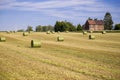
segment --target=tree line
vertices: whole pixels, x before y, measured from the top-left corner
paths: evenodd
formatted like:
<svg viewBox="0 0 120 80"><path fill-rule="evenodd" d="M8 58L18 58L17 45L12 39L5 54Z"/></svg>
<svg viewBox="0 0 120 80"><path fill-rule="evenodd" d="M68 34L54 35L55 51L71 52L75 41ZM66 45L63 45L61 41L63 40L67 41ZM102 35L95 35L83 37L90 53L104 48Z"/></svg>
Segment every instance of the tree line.
<svg viewBox="0 0 120 80"><path fill-rule="evenodd" d="M58 32L58 31L62 32L67 31L72 31L70 32L75 31L82 31L83 30L81 24L79 24L76 26L72 24L72 23L65 20L66 21L56 21L55 25L53 26L50 25L46 26L42 26L40 25L36 26L36 27L35 31L38 32L45 32L49 30L49 31L53 31ZM113 28L113 23L114 23L112 19L112 17L110 13L111 12L106 12L106 13L103 20L104 24L105 31L106 30L112 30ZM114 29L115 30L120 30L120 24L115 24ZM33 27L32 26L28 26L26 30L27 31L33 31ZM17 30L20 31L24 31L22 28L21 30Z"/></svg>
<svg viewBox="0 0 120 80"><path fill-rule="evenodd" d="M62 32L67 31L72 31L70 32L75 31L82 31L82 26L79 24L76 26L71 23L72 22L62 21L56 21L55 25L53 26L50 25L46 26L42 26L40 25L36 26L35 30L36 32L40 32L53 31L58 32L58 31ZM34 31L32 26L28 26L26 30L20 29L22 30L18 30L18 32L27 31Z"/></svg>

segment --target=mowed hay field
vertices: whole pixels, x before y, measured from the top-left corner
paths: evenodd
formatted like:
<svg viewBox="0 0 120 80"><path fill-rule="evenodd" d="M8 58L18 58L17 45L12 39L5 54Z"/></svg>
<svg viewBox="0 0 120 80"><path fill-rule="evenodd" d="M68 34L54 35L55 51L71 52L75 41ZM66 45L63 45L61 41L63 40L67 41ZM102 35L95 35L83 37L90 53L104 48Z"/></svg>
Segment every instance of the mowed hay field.
<svg viewBox="0 0 120 80"><path fill-rule="evenodd" d="M84 35L81 33L70 33L72 32L67 33L63 33L47 34L43 32L34 32L30 34L27 36L23 36L20 32L8 34L4 32L1 32L0 35L6 37L6 42L0 42L0 80L120 80L120 33L109 33L105 34L97 33L92 33L97 38L94 40L90 40L88 39L89 33L88 35ZM43 43L42 44L41 48L31 48L31 43L30 45L32 39L39 40ZM57 42L57 37L60 36L64 37L64 41L62 42Z"/></svg>

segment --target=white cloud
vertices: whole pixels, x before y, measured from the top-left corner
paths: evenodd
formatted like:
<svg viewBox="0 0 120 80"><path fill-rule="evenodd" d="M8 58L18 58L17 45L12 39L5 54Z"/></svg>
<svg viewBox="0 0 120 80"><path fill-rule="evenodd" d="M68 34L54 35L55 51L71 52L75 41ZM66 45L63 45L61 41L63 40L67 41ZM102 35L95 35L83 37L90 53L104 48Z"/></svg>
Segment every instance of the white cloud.
<svg viewBox="0 0 120 80"><path fill-rule="evenodd" d="M103 13L104 15L106 11L114 12L118 11L116 12L120 12L120 11L115 9L116 8L112 6L104 3L98 0L51 0L39 2L19 2L16 0L0 0L0 10L5 9L11 9L27 11L39 11L44 14L51 16L64 18L71 19L78 19L78 16L80 19L80 17L84 18L82 17L99 17L103 16Z"/></svg>
<svg viewBox="0 0 120 80"><path fill-rule="evenodd" d="M12 2L16 0L0 0L0 4L1 4Z"/></svg>
<svg viewBox="0 0 120 80"><path fill-rule="evenodd" d="M86 0L63 0L65 1L60 0L58 1L53 1L39 2L19 2L15 1L11 3L10 3L6 5L10 5L8 6L15 8L13 7L18 7L27 8L25 7L29 8L33 7L35 9L43 9L50 8L48 9L53 8L62 8L76 6L83 5L87 5L95 3L94 2L94 0L89 1L89 0L84 1Z"/></svg>

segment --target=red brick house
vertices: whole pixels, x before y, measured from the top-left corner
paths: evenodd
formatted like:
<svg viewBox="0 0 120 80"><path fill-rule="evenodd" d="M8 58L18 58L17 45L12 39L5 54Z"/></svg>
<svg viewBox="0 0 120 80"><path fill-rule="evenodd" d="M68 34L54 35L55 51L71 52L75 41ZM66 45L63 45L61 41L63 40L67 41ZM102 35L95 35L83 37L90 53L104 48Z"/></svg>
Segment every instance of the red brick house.
<svg viewBox="0 0 120 80"><path fill-rule="evenodd" d="M99 20L95 19L94 20L92 19L88 19L84 25L83 28L84 30L88 30L99 31L104 30L104 24L103 20Z"/></svg>

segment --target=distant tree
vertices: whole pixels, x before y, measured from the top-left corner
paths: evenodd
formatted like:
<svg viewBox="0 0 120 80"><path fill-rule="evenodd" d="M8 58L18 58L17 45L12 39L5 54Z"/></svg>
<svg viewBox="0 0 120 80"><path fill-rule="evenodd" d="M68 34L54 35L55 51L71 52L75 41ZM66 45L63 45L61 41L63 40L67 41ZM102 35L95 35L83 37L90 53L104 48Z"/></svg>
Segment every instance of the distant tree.
<svg viewBox="0 0 120 80"><path fill-rule="evenodd" d="M37 26L36 27L36 32L38 32L42 31L42 27L43 26L39 25Z"/></svg>
<svg viewBox="0 0 120 80"><path fill-rule="evenodd" d="M96 17L94 20L98 20Z"/></svg>
<svg viewBox="0 0 120 80"><path fill-rule="evenodd" d="M81 31L82 29L81 25L79 23L77 26L77 31Z"/></svg>
<svg viewBox="0 0 120 80"><path fill-rule="evenodd" d="M68 28L68 31L76 31L76 27L70 22L66 22L67 26L68 27L64 29L67 30Z"/></svg>
<svg viewBox="0 0 120 80"><path fill-rule="evenodd" d="M111 14L108 12L107 12L104 17L104 24L105 30L111 30L113 26L113 22Z"/></svg>
<svg viewBox="0 0 120 80"><path fill-rule="evenodd" d="M36 32L41 32L39 31L45 32L49 30L49 31L53 31L54 29L54 27L50 25L46 26L43 26L40 25L36 26Z"/></svg>
<svg viewBox="0 0 120 80"><path fill-rule="evenodd" d="M61 32L66 31L75 31L76 30L75 26L71 23L66 21L56 21L56 23L54 27L54 29L56 32L59 31Z"/></svg>
<svg viewBox="0 0 120 80"><path fill-rule="evenodd" d="M120 24L116 24L114 30L120 30Z"/></svg>
<svg viewBox="0 0 120 80"><path fill-rule="evenodd" d="M24 29L19 29L21 30L17 30L17 32L24 32Z"/></svg>
<svg viewBox="0 0 120 80"><path fill-rule="evenodd" d="M62 33L62 28L63 26L61 22L57 21L56 22L56 23L54 27L55 31L56 32L61 31Z"/></svg>
<svg viewBox="0 0 120 80"><path fill-rule="evenodd" d="M28 26L26 31L33 31L32 27L30 26Z"/></svg>
<svg viewBox="0 0 120 80"><path fill-rule="evenodd" d="M48 30L46 26L42 26L42 31L45 32Z"/></svg>
<svg viewBox="0 0 120 80"><path fill-rule="evenodd" d="M50 30L48 31L53 31L54 29L54 27L50 25L46 26L48 30L46 31Z"/></svg>
<svg viewBox="0 0 120 80"><path fill-rule="evenodd" d="M88 20L92 20L93 19L89 17Z"/></svg>

